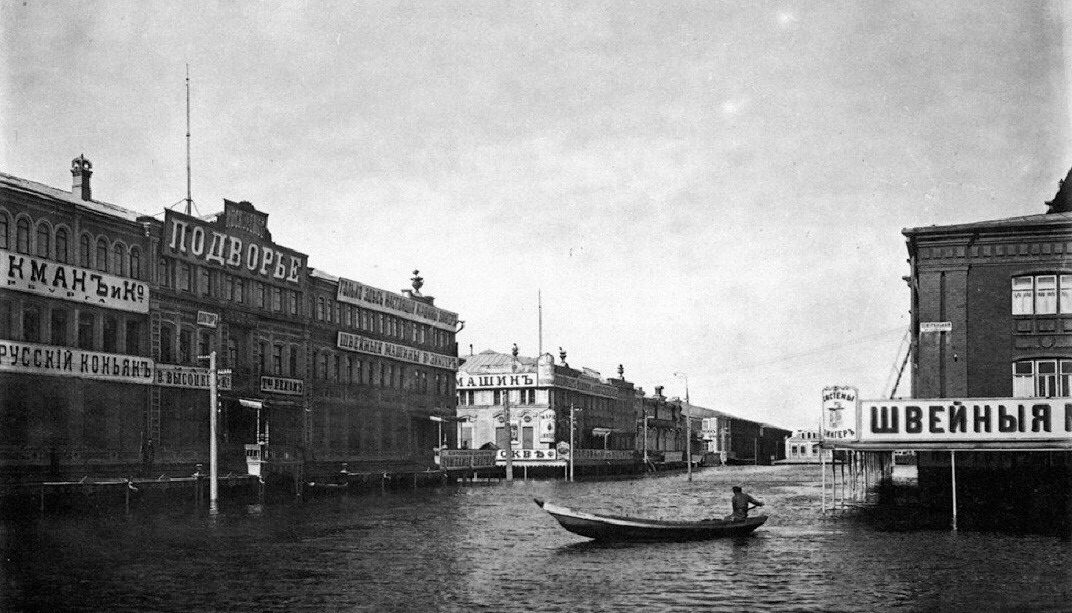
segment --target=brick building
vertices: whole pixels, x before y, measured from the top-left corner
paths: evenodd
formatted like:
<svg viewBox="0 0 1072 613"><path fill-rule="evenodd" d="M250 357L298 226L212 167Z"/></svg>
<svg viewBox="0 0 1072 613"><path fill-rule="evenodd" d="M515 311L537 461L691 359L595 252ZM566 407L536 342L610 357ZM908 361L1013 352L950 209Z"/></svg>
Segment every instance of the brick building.
<svg viewBox="0 0 1072 613"><path fill-rule="evenodd" d="M73 189L67 191L0 173L0 429L0 475L7 480L59 478L66 474L86 474L142 465L147 449L145 421L153 375L149 336L151 245L144 221L137 213L92 198L92 163L82 156L72 160Z"/></svg>
<svg viewBox="0 0 1072 613"><path fill-rule="evenodd" d="M1066 398L1072 395L1072 208L1068 192L1072 187L1072 172L1045 214L953 225L905 229L911 272L913 345L912 398L986 398L1012 406L1023 405L1023 398ZM1072 452L1056 450L1050 442L1036 446L1024 442L1022 451L972 451L970 446L957 453L958 482L983 505L1007 508L1027 488L1040 498L1067 508ZM942 451L919 451L920 485L936 492L949 492L950 453Z"/></svg>
<svg viewBox="0 0 1072 613"><path fill-rule="evenodd" d="M0 173L0 253L4 283L0 290L0 472L13 479L60 478L115 474L189 474L196 463L207 463L210 377L204 357L215 350L219 369L219 459L222 472L246 472L245 446L266 442L270 458L301 463L311 478L319 471L337 473L344 461L352 471L432 467L437 425L429 419L454 415L457 314L435 307L433 298L420 293L423 280L415 275L412 289L394 293L310 269L307 255L273 241L266 214L249 203L225 200L222 212L200 218L167 209L162 218L142 215L91 198L91 162L80 157L73 161L71 193Z"/></svg>

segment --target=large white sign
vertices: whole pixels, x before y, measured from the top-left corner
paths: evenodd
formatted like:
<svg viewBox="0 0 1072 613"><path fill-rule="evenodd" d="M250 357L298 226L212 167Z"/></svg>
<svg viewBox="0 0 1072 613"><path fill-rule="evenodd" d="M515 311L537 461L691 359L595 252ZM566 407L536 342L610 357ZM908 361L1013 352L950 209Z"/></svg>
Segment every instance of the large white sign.
<svg viewBox="0 0 1072 613"><path fill-rule="evenodd" d="M193 217L183 215L168 209L165 213L165 234L161 250L168 254L236 272L241 272L264 279L300 284L305 270L306 255L267 241L243 240L237 236L221 231L215 226Z"/></svg>
<svg viewBox="0 0 1072 613"><path fill-rule="evenodd" d="M921 334L926 333L952 332L952 322L946 321L943 322L921 322L919 330Z"/></svg>
<svg viewBox="0 0 1072 613"><path fill-rule="evenodd" d="M208 368L176 365L157 364L155 370L155 383L161 386L208 390L210 386L210 372ZM232 377L230 372L218 372L217 377L217 386L219 390L230 390L232 386Z"/></svg>
<svg viewBox="0 0 1072 613"><path fill-rule="evenodd" d="M860 443L996 443L1062 441L1072 444L1072 398L996 398L964 399L920 399L864 401L861 406L861 422Z"/></svg>
<svg viewBox="0 0 1072 613"><path fill-rule="evenodd" d="M458 373L456 380L456 389L489 388L512 388L533 387L537 386L537 378L535 373L486 374L476 374Z"/></svg>
<svg viewBox="0 0 1072 613"><path fill-rule="evenodd" d="M858 434L857 419L858 393L857 388L846 386L828 386L822 390L822 407L821 436L823 440L830 441L844 440L848 441L856 439Z"/></svg>
<svg viewBox="0 0 1072 613"><path fill-rule="evenodd" d="M363 284L346 278L340 278L338 282L337 301L356 305L373 310L398 315L408 319L423 322L445 330L455 331L457 321L457 314L398 294Z"/></svg>
<svg viewBox="0 0 1072 613"><path fill-rule="evenodd" d="M149 285L143 282L4 250L0 250L0 287L60 299L138 313L149 313Z"/></svg>
<svg viewBox="0 0 1072 613"><path fill-rule="evenodd" d="M338 348L353 352L361 353L389 358L430 367L457 370L459 361L457 357L434 353L410 347L369 338L345 332L339 330L337 340Z"/></svg>
<svg viewBox="0 0 1072 613"><path fill-rule="evenodd" d="M33 374L97 379L125 383L149 384L153 382L154 363L152 359L146 357L88 351L74 348L9 341L2 341L0 345L0 371Z"/></svg>

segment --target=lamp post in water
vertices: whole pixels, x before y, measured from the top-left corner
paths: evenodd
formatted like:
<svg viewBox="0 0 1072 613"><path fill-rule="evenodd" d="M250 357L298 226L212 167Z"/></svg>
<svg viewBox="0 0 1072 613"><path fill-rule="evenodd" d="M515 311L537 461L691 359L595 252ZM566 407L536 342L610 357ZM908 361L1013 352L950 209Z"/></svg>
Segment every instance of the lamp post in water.
<svg viewBox="0 0 1072 613"><path fill-rule="evenodd" d="M201 359L207 359L209 363L209 411L210 421L209 435L210 475L209 510L211 514L216 514L218 510L218 461L217 438L217 413L218 395L217 366L216 361L217 355L215 351L211 351L207 356L197 356Z"/></svg>
<svg viewBox="0 0 1072 613"><path fill-rule="evenodd" d="M569 468L569 481L574 482L574 460L576 452L575 443L575 413L581 409L576 409L573 403L570 404L570 445Z"/></svg>
<svg viewBox="0 0 1072 613"><path fill-rule="evenodd" d="M688 480L692 481L691 446L691 418L685 410L686 432L686 459ZM683 378L685 382L685 399L686 409L691 407L689 399L688 380L687 375L679 372L673 375Z"/></svg>

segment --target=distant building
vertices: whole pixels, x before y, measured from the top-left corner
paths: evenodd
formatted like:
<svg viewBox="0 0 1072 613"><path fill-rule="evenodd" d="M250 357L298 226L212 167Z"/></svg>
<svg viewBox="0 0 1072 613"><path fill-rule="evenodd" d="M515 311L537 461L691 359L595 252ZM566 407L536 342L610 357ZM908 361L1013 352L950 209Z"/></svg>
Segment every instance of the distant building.
<svg viewBox="0 0 1072 613"><path fill-rule="evenodd" d="M823 462L824 458L828 463L832 459L832 450L821 450L819 430L795 430L791 436L785 439L785 450L784 463L790 463L817 464Z"/></svg>

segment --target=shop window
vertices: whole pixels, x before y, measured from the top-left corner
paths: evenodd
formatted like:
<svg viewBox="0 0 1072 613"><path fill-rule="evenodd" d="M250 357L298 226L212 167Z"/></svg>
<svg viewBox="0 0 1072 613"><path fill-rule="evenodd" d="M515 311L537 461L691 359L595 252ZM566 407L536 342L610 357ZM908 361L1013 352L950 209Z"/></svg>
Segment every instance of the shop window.
<svg viewBox="0 0 1072 613"><path fill-rule="evenodd" d="M125 347L125 353L133 355L141 355L141 322L134 320L129 320L126 322Z"/></svg>
<svg viewBox="0 0 1072 613"><path fill-rule="evenodd" d="M23 340L27 342L41 342L41 315L40 308L35 305L27 305L23 310L22 325L23 323Z"/></svg>
<svg viewBox="0 0 1072 613"><path fill-rule="evenodd" d="M30 222L26 219L18 219L16 226L16 249L19 253L30 254Z"/></svg>
<svg viewBox="0 0 1072 613"><path fill-rule="evenodd" d="M113 353L117 352L118 340L118 320L112 316L107 316L103 318L103 333L102 337L103 345L103 351Z"/></svg>
<svg viewBox="0 0 1072 613"><path fill-rule="evenodd" d="M96 269L103 272L108 272L108 258L109 252L107 240L101 237L97 242L96 255Z"/></svg>
<svg viewBox="0 0 1072 613"><path fill-rule="evenodd" d="M51 231L48 225L43 222L37 224L36 239L36 256L44 258L51 258Z"/></svg>
<svg viewBox="0 0 1072 613"><path fill-rule="evenodd" d="M60 262L66 263L69 262L69 257L68 234L66 228L57 228L55 235L55 259Z"/></svg>
<svg viewBox="0 0 1072 613"><path fill-rule="evenodd" d="M68 345L69 343L67 336L69 312L64 309L54 308L51 313L50 330L50 342L54 345Z"/></svg>
<svg viewBox="0 0 1072 613"><path fill-rule="evenodd" d="M91 313L84 312L80 312L78 316L78 347L82 349L89 350L94 349L95 316Z"/></svg>

